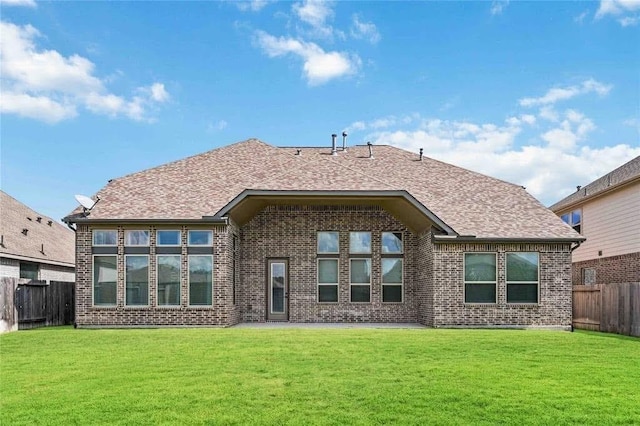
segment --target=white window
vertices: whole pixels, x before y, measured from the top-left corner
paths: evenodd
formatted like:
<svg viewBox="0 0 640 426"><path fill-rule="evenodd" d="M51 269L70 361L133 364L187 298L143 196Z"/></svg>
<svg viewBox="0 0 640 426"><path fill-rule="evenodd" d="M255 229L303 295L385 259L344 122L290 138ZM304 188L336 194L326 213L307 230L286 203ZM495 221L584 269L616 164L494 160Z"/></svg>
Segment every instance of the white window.
<svg viewBox="0 0 640 426"><path fill-rule="evenodd" d="M524 303L533 304L538 303L539 291L539 255L535 252L524 252L520 253L506 253L506 274L507 296L507 303Z"/></svg>
<svg viewBox="0 0 640 426"><path fill-rule="evenodd" d="M125 230L125 246L149 246L149 230Z"/></svg>
<svg viewBox="0 0 640 426"><path fill-rule="evenodd" d="M117 246L117 230L93 230L93 246Z"/></svg>
<svg viewBox="0 0 640 426"><path fill-rule="evenodd" d="M180 305L181 270L181 255L157 255L157 302L158 306L176 306Z"/></svg>
<svg viewBox="0 0 640 426"><path fill-rule="evenodd" d="M149 255L125 255L125 304L128 306L145 306L149 304Z"/></svg>
<svg viewBox="0 0 640 426"><path fill-rule="evenodd" d="M350 232L349 249L349 253L356 254L371 254L371 232Z"/></svg>
<svg viewBox="0 0 640 426"><path fill-rule="evenodd" d="M211 230L189 230L188 233L188 244L192 246L212 246L213 239Z"/></svg>
<svg viewBox="0 0 640 426"><path fill-rule="evenodd" d="M339 232L329 231L321 231L317 233L317 254L339 254Z"/></svg>
<svg viewBox="0 0 640 426"><path fill-rule="evenodd" d="M188 255L189 286L189 305L196 306L201 305L208 306L212 305L213 267L213 257L210 255Z"/></svg>
<svg viewBox="0 0 640 426"><path fill-rule="evenodd" d="M117 302L117 256L113 255L93 255L93 304L96 306L115 306Z"/></svg>
<svg viewBox="0 0 640 426"><path fill-rule="evenodd" d="M371 299L371 259L352 258L350 261L350 301L358 303L369 303Z"/></svg>
<svg viewBox="0 0 640 426"><path fill-rule="evenodd" d="M181 246L181 231L177 230L157 230L156 235L156 246Z"/></svg>
<svg viewBox="0 0 640 426"><path fill-rule="evenodd" d="M399 303L403 301L403 258L381 258L382 276L382 302Z"/></svg>
<svg viewBox="0 0 640 426"><path fill-rule="evenodd" d="M381 239L381 254L403 254L403 247L402 232L382 232Z"/></svg>
<svg viewBox="0 0 640 426"><path fill-rule="evenodd" d="M338 302L338 285L339 281L338 277L339 273L339 260L336 258L320 258L318 261L318 302L327 303Z"/></svg>
<svg viewBox="0 0 640 426"><path fill-rule="evenodd" d="M465 303L496 303L497 282L496 253L464 253L464 299Z"/></svg>

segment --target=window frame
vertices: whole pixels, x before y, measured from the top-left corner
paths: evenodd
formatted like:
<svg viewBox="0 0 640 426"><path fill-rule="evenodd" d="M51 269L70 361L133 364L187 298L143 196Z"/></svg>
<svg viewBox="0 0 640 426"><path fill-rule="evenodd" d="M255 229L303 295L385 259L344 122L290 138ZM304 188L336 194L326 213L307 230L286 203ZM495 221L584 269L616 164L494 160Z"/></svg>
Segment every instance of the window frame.
<svg viewBox="0 0 640 426"><path fill-rule="evenodd" d="M180 307L182 302L182 254L156 254L156 290L155 288L156 296L156 306L162 308L171 308ZM178 289L178 304L160 304L159 289L160 282L159 279L160 278L159 267L160 266L159 259L161 257L179 257L179 266Z"/></svg>
<svg viewBox="0 0 640 426"><path fill-rule="evenodd" d="M124 232L124 246L127 247L148 247L150 246L151 234L150 230L140 229L125 229ZM128 235L132 232L146 232L147 236L147 243L145 244L128 244Z"/></svg>
<svg viewBox="0 0 640 426"><path fill-rule="evenodd" d="M150 289L150 255L146 254L125 254L124 257L124 306L127 308L140 308L149 307L150 305L151 294ZM131 257L147 257L147 304L128 304L127 292L128 288L127 275L128 275L127 268L127 259Z"/></svg>
<svg viewBox="0 0 640 426"><path fill-rule="evenodd" d="M372 259L369 257L350 257L349 260L349 303L364 304L368 304L372 303L372 279L373 281L372 272ZM369 283L352 283L352 263L355 259L355 261L360 261L364 260L369 262ZM352 286L369 286L369 301L353 301L352 294Z"/></svg>
<svg viewBox="0 0 640 426"><path fill-rule="evenodd" d="M569 225L575 231L582 235L583 233L583 212L582 208L576 208L566 212L560 215L561 220L565 223ZM574 223L573 218L575 212L579 212L580 219L578 223ZM567 220L563 219L567 216ZM575 229L579 226L579 230Z"/></svg>
<svg viewBox="0 0 640 426"><path fill-rule="evenodd" d="M470 252L463 252L463 268L462 273L463 277L463 303L466 305L498 305L498 252L476 252L472 251ZM490 254L494 256L495 260L495 281L466 281L466 257L469 253L470 255L477 254ZM495 289L494 294L494 302L467 302L466 295L466 288L467 284L493 284Z"/></svg>
<svg viewBox="0 0 640 426"><path fill-rule="evenodd" d="M505 255L505 300L508 305L538 305L540 302L540 252L525 251L521 251L515 252L506 252ZM537 281L508 281L508 254L519 254L521 253L535 253L537 256ZM535 302L509 302L509 285L522 285L524 284L536 284L537 290L537 298Z"/></svg>
<svg viewBox="0 0 640 426"><path fill-rule="evenodd" d="M24 261L20 260L18 268L19 268L18 274L19 272L19 279L40 281L40 273L41 271L40 264L35 262ZM28 277L24 277L22 276L23 272L23 265L27 265L30 266L35 267L35 278ZM25 268L25 272L27 271ZM34 271L30 271L28 272L32 272Z"/></svg>
<svg viewBox="0 0 640 426"><path fill-rule="evenodd" d="M186 301L187 305L191 308L200 308L204 309L213 307L214 295L213 296L214 288L214 256L211 254L187 254L187 290ZM211 280L210 284L211 294L211 302L208 304L191 304L191 271L190 267L191 263L191 259L195 257L207 257L211 259Z"/></svg>
<svg viewBox="0 0 640 426"><path fill-rule="evenodd" d="M187 230L187 245L191 247L212 247L213 245L213 230L209 229L191 229ZM192 243L191 238L191 233L194 232L206 232L209 234L210 238L210 242L209 242L205 244L196 244Z"/></svg>
<svg viewBox="0 0 640 426"><path fill-rule="evenodd" d="M372 254L373 244L372 232L370 231L349 231L349 254L358 256L361 255L370 255ZM352 238L352 234L357 234L355 233L364 234L368 234L369 236L369 250L367 251L352 251L351 244Z"/></svg>
<svg viewBox="0 0 640 426"><path fill-rule="evenodd" d="M383 231L380 235L380 251L381 255L388 255L391 257L395 255L399 255L404 254L404 232L400 231ZM385 233L386 234L400 234L401 250L398 252L385 252L383 242Z"/></svg>
<svg viewBox="0 0 640 426"><path fill-rule="evenodd" d="M113 308L117 307L118 301L118 283L119 279L118 274L118 256L115 254L92 254L92 268L91 272L92 278L92 285L91 289L92 295L92 307L101 308ZM95 281L95 261L96 257L111 257L115 258L115 302L112 304L96 304L95 298L96 294L95 289L96 282Z"/></svg>
<svg viewBox="0 0 640 426"><path fill-rule="evenodd" d="M405 263L403 257L381 257L380 269L381 291L381 297L382 303L389 304L399 304L404 303L404 279ZM401 283L384 283L384 277L383 264L385 260L397 260L401 261ZM384 301L384 286L400 287L401 295L401 301Z"/></svg>
<svg viewBox="0 0 640 426"><path fill-rule="evenodd" d="M97 247L117 247L118 245L118 229L92 229L92 246ZM96 244L95 239L96 232L115 232L115 236L116 236L114 244Z"/></svg>
<svg viewBox="0 0 640 426"><path fill-rule="evenodd" d="M336 255L340 254L340 235L339 231L317 231L316 234L316 253L319 255ZM334 252L324 251L320 251L319 242L320 244L320 239L319 237L321 233L334 234L337 236L338 250Z"/></svg>
<svg viewBox="0 0 640 426"><path fill-rule="evenodd" d="M182 231L179 229L156 229L156 246L161 247L180 247L182 244ZM178 234L178 243L176 244L161 244L160 242L159 233L161 232L177 232Z"/></svg>
<svg viewBox="0 0 640 426"><path fill-rule="evenodd" d="M317 303L328 304L336 304L340 302L339 286L340 278L340 262L338 257L319 257L316 262L317 270L317 286L316 299ZM320 263L325 261L332 261L336 262L336 283L320 283ZM336 301L320 301L320 286L336 286Z"/></svg>

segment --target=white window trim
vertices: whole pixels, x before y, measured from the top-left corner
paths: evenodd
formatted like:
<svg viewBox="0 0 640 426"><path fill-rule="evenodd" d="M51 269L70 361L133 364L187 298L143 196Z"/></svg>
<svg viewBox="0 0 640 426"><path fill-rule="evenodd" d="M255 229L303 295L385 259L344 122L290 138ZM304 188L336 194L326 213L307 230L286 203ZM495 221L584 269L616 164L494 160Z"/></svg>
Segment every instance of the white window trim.
<svg viewBox="0 0 640 426"><path fill-rule="evenodd" d="M193 255L187 255L187 289L186 300L187 306L194 308L206 309L213 307L214 295L213 293L214 271L215 266L214 263L213 255L191 254ZM211 289L211 304L206 304L191 305L190 302L191 299L190 294L190 265L192 257L207 257L211 258L211 265L212 269L211 272L211 283L210 281Z"/></svg>
<svg viewBox="0 0 640 426"><path fill-rule="evenodd" d="M507 304L512 305L538 305L540 302L540 256L539 252L505 252L505 283L506 281L505 290L505 299ZM507 260L508 254L519 254L522 253L535 253L537 256L537 273L538 281L507 281L507 272L508 264ZM537 298L536 302L508 302L508 285L517 285L519 284L537 284Z"/></svg>
<svg viewBox="0 0 640 426"><path fill-rule="evenodd" d="M149 274L150 276L150 256L146 254L125 254L124 257L124 300L124 306L127 308L139 308L146 307L150 306L150 295L151 297ZM128 257L146 257L147 259L147 303L143 305L129 305L127 299L127 267L126 269L127 261Z"/></svg>
<svg viewBox="0 0 640 426"><path fill-rule="evenodd" d="M182 287L181 283L182 271L182 254L157 254L156 257L156 287L155 291L156 293L156 306L160 308L173 308L181 306L182 298ZM160 304L159 301L159 265L158 258L161 257L178 257L179 259L180 270L179 291L179 299L177 304Z"/></svg>
<svg viewBox="0 0 640 426"><path fill-rule="evenodd" d="M209 229L189 229L191 230L187 230L187 244L188 246L199 247L209 247L213 246L213 231ZM210 243L202 244L193 244L191 241L191 232L207 232L210 234L211 238L210 237L211 242Z"/></svg>
<svg viewBox="0 0 640 426"><path fill-rule="evenodd" d="M357 255L372 254L373 239L372 232L370 231L349 231L349 254ZM353 233L368 233L370 238L369 237L370 242L369 251L351 251L351 234Z"/></svg>
<svg viewBox="0 0 640 426"><path fill-rule="evenodd" d="M463 252L463 273L462 277L463 281L463 303L466 305L494 305L498 304L498 252ZM495 274L496 280L494 281L466 281L466 263L465 259L467 254L491 254L495 256L496 262L496 270ZM466 284L494 284L495 288L495 302L466 302Z"/></svg>
<svg viewBox="0 0 640 426"><path fill-rule="evenodd" d="M125 247L149 247L150 245L150 241L151 233L149 230L141 229L128 229L124 230L124 243ZM147 234L147 244L128 244L127 239L127 234L131 232L146 232Z"/></svg>
<svg viewBox="0 0 640 426"><path fill-rule="evenodd" d="M382 303L397 304L404 303L404 275L405 263L403 257L385 257L381 259L381 265L380 263L381 271L381 281L382 291L381 295ZM382 262L386 259L400 260L402 265L401 278L401 283L384 283L383 278L384 280L384 274L382 270ZM401 301L397 302L384 302L384 286L397 286L401 287Z"/></svg>
<svg viewBox="0 0 640 426"><path fill-rule="evenodd" d="M349 259L349 303L362 304L368 304L372 303L372 270L373 266L372 263L372 259L368 257L353 257ZM369 283L351 283L351 266L353 260L369 260ZM356 302L352 301L352 295L351 286L364 286L369 285L369 302Z"/></svg>
<svg viewBox="0 0 640 426"><path fill-rule="evenodd" d="M339 231L317 231L316 236L316 250L317 254L339 254L340 252L340 238ZM319 250L319 240L320 242L319 235L321 233L332 233L337 234L338 240L338 251L334 252L322 251Z"/></svg>
<svg viewBox="0 0 640 426"><path fill-rule="evenodd" d="M117 247L118 245L118 230L116 229L93 229L92 232L92 246L97 247ZM116 243L114 244L96 244L95 241L95 234L96 230L98 232L115 232L116 234Z"/></svg>
<svg viewBox="0 0 640 426"><path fill-rule="evenodd" d="M182 231L178 229L156 229L156 246L163 247L180 247L182 244ZM159 241L159 237L158 233L161 232L168 232L178 232L179 237L178 240L178 244L160 244Z"/></svg>
<svg viewBox="0 0 640 426"><path fill-rule="evenodd" d="M91 278L92 285L91 289L92 297L92 307L101 308L113 308L117 307L118 299L118 256L115 254L92 254L92 266L91 270L92 280ZM95 257L116 257L116 300L114 304L95 304Z"/></svg>
<svg viewBox="0 0 640 426"><path fill-rule="evenodd" d="M385 232L381 232L380 243L380 253L383 255L393 255L404 254L404 232L400 231L383 231ZM401 236L401 241L402 245L401 250L400 252L384 252L383 249L383 238L384 234L400 234Z"/></svg>
<svg viewBox="0 0 640 426"><path fill-rule="evenodd" d="M317 290L316 299L317 303L326 304L334 304L339 303L340 299L339 289L340 273L340 262L338 257L330 257L326 258L317 258ZM319 278L320 269L319 265L321 261L335 261L337 264L337 281L334 283L320 283ZM320 301L320 286L335 286L337 290L337 300L330 302L324 301Z"/></svg>

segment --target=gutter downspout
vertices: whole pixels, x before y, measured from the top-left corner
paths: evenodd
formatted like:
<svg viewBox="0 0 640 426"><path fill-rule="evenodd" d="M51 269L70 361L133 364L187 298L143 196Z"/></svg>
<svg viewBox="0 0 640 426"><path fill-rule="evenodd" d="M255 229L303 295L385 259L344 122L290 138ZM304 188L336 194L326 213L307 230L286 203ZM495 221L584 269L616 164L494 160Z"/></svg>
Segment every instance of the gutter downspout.
<svg viewBox="0 0 640 426"><path fill-rule="evenodd" d="M583 241L578 241L575 246L570 249L571 254L574 250L575 250L581 246L582 242Z"/></svg>

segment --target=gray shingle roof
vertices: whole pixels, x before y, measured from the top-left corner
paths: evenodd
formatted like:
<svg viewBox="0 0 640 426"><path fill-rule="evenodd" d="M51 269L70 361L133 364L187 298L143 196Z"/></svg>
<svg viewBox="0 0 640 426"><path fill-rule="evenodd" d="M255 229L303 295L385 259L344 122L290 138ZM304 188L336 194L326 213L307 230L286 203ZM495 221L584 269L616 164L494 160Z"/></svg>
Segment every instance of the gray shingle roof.
<svg viewBox="0 0 640 426"><path fill-rule="evenodd" d="M205 216L212 216L245 189L268 190L364 191L375 190L406 190L427 208L461 235L474 235L480 238L580 238L577 234L521 187L516 185L425 157L423 161L419 161L418 155L395 147L379 145L373 146L374 159L368 158L368 146L354 146L332 157L330 148L314 148L274 147L254 138L181 160L112 180L97 194L101 200L94 208L88 219L199 219Z"/></svg>
<svg viewBox="0 0 640 426"><path fill-rule="evenodd" d="M555 212L559 212L568 207L579 204L587 200L597 196L605 191L613 189L640 177L640 155L630 161L583 187L575 192L554 204L549 208Z"/></svg>
<svg viewBox="0 0 640 426"><path fill-rule="evenodd" d="M18 201L4 192L0 190L0 230L3 243L0 247L0 258L4 255L22 257L45 263L63 264L69 266L75 266L75 233L55 220L38 213ZM22 232L26 229L26 235Z"/></svg>

